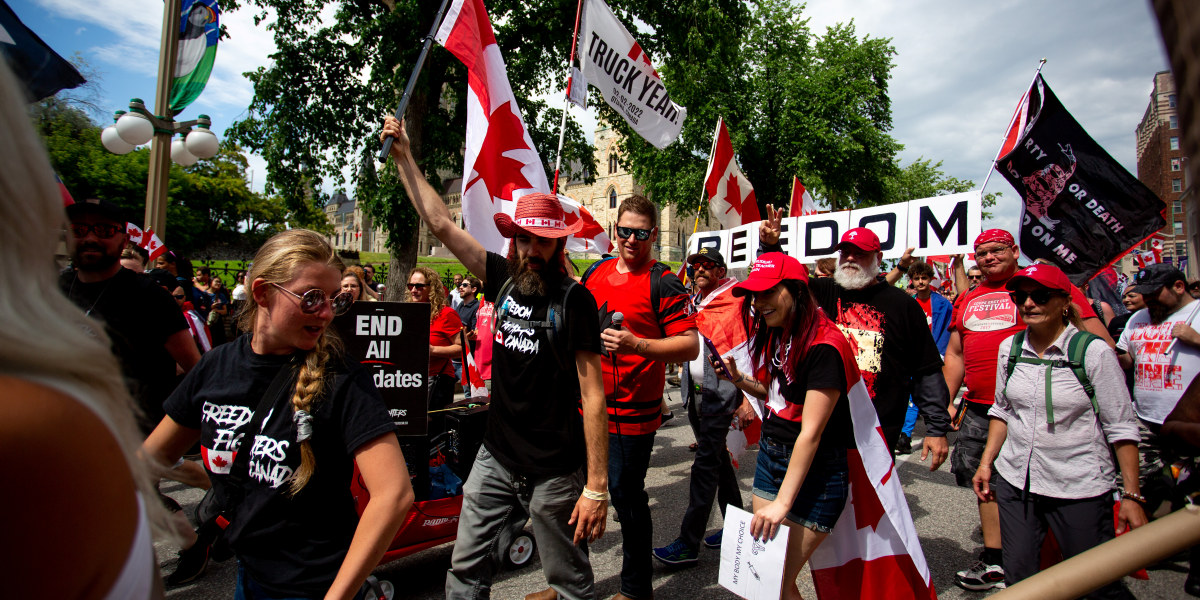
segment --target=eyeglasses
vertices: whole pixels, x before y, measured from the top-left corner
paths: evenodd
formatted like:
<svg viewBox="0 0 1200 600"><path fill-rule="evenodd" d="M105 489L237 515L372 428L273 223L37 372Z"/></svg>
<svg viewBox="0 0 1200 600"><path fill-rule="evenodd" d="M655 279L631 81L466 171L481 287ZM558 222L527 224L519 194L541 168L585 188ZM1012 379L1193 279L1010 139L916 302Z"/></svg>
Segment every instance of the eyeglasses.
<svg viewBox="0 0 1200 600"><path fill-rule="evenodd" d="M466 282L462 282L464 283L460 283L457 287L462 288L467 287L471 287L469 286L471 285Z"/></svg>
<svg viewBox="0 0 1200 600"><path fill-rule="evenodd" d="M329 303L335 316L343 314L348 310L353 303L353 296L348 292L341 292L330 299L323 290L315 288L309 290L302 295L291 291L278 284L271 282L273 286L300 300L300 310L307 314L314 314L320 312L325 305Z"/></svg>
<svg viewBox="0 0 1200 600"><path fill-rule="evenodd" d="M635 228L616 226L616 232L618 239L627 239L633 236L640 241L647 241L654 229L637 229Z"/></svg>
<svg viewBox="0 0 1200 600"><path fill-rule="evenodd" d="M994 248L986 250L976 250L975 254L977 258L982 258L991 255L995 255L999 256L1006 252L1012 248L1011 246L1002 246L1000 247Z"/></svg>
<svg viewBox="0 0 1200 600"><path fill-rule="evenodd" d="M429 285L425 283L407 283L407 287L410 291L425 288Z"/></svg>
<svg viewBox="0 0 1200 600"><path fill-rule="evenodd" d="M185 299L187 297L183 294L172 294L174 298L181 300Z"/></svg>
<svg viewBox="0 0 1200 600"><path fill-rule="evenodd" d="M1035 304L1040 305L1046 305L1054 296L1062 297L1066 295L1062 293L1054 290L1043 288L1032 292L1020 291L1012 291L1009 295L1013 302L1019 306L1024 304L1027 299L1032 299Z"/></svg>
<svg viewBox="0 0 1200 600"><path fill-rule="evenodd" d="M71 223L71 230L75 238L81 239L87 236L89 232L94 232L99 239L107 239L111 238L124 228L119 225L110 223L95 223L91 224L83 223Z"/></svg>
<svg viewBox="0 0 1200 600"><path fill-rule="evenodd" d="M969 275L967 276L969 280L980 280L984 279L982 275Z"/></svg>
<svg viewBox="0 0 1200 600"><path fill-rule="evenodd" d="M697 262L692 263L694 267L701 268L707 270L712 270L718 267L715 262L707 260L695 261Z"/></svg>

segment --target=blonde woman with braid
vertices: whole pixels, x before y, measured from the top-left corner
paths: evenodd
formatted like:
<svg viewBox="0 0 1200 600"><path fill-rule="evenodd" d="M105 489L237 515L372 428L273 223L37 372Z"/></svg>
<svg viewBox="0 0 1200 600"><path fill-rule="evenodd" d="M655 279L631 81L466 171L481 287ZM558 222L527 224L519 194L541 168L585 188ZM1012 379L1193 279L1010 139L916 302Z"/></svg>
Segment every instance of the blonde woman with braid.
<svg viewBox="0 0 1200 600"><path fill-rule="evenodd" d="M456 378L452 360L461 356L462 350L459 334L462 327L461 319L448 301L447 290L434 270L424 267L416 267L409 272L406 301L430 303L430 330L429 379L430 393L429 410L438 410L452 402ZM441 420L435 416L433 423L435 430Z"/></svg>
<svg viewBox="0 0 1200 600"><path fill-rule="evenodd" d="M350 296L339 293L342 265L323 236L306 230L289 230L272 237L260 250L247 277L250 300L239 324L248 334L207 354L165 403L167 415L145 443L146 453L169 465L198 439L222 512L230 521L223 534L240 560L235 598L357 598L363 583L381 557L411 505L413 493L392 422L366 369L341 355L339 341L329 326L334 316L350 306ZM360 519L356 514L350 487L355 461L371 497Z"/></svg>

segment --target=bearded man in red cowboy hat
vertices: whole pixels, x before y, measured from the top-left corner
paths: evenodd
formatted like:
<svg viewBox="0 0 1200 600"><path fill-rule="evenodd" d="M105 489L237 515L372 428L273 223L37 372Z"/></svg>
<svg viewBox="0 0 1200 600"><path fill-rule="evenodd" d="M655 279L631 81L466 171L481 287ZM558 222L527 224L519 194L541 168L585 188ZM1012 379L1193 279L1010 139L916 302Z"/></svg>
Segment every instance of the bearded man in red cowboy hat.
<svg viewBox="0 0 1200 600"><path fill-rule="evenodd" d="M500 233L511 240L508 258L490 252L452 220L447 207L414 162L402 123L388 116L381 138L394 137L391 153L407 193L428 229L482 282L485 298L495 303L492 399L483 443L464 488L464 500L446 588L446 598L487 598L497 562L493 547L498 538L532 519L543 569L556 597L593 598L596 590L586 544L604 534L608 505L608 422L601 373L601 345L596 303L590 291L567 276L564 252L566 237L579 230L582 220L568 228L560 201L550 194L530 194L519 198L514 215L497 214L494 221Z"/></svg>

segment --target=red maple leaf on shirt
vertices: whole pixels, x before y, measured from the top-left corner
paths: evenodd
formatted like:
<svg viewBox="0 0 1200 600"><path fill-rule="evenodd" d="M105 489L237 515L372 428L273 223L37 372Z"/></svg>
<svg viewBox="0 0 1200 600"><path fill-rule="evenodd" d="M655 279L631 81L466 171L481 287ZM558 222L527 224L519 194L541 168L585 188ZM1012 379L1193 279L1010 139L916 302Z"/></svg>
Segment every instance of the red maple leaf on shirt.
<svg viewBox="0 0 1200 600"><path fill-rule="evenodd" d="M520 171L526 165L522 161L504 156L505 152L522 149L531 149L525 142L525 127L519 116L512 112L512 102L509 101L500 106L490 115L487 132L473 167L476 177L472 178L462 189L467 189L482 178L491 198L500 198L512 201L512 190L532 188L531 184Z"/></svg>

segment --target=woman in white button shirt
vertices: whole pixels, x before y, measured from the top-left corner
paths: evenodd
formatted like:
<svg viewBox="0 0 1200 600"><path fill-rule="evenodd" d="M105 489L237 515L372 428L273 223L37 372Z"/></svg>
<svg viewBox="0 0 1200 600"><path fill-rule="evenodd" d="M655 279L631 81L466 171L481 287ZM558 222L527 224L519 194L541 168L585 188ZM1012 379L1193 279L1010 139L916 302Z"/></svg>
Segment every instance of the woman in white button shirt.
<svg viewBox="0 0 1200 600"><path fill-rule="evenodd" d="M1095 339L1085 347L1083 366L1095 395L1095 404L1081 382L1067 363L1070 340L1080 332L1079 309L1070 302L1070 280L1055 266L1038 264L1019 271L1006 285L1028 329L1000 345L998 368L996 402L989 411L990 425L987 445L973 482L977 496L983 501L997 500L999 506L1005 583L1011 585L1038 572L1040 550L1048 527L1067 558L1115 537L1112 509L1114 487L1120 490L1119 529L1135 528L1146 523L1138 481L1137 425L1121 370L1111 347ZM1120 580L1092 593L1091 598L1133 598ZM1009 366L1014 340L1020 337L1019 361ZM1115 483L1119 465L1121 484ZM1116 466L1109 446L1115 448Z"/></svg>

